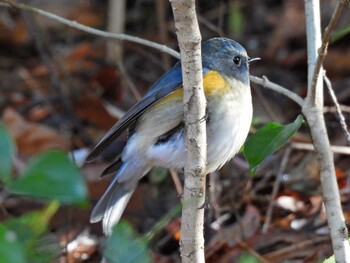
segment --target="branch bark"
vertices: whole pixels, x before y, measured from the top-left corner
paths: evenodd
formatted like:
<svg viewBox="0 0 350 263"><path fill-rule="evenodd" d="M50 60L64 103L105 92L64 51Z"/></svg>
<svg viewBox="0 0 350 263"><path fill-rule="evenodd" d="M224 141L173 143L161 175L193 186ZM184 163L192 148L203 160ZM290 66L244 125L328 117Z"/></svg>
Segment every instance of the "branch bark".
<svg viewBox="0 0 350 263"><path fill-rule="evenodd" d="M310 70L309 74L312 74L312 79L308 79L311 81L310 88L311 92L310 94L311 99L315 100L316 99L316 95L315 91L318 84L317 83L321 77L319 77L319 73L321 72L322 68L323 62L327 54L328 45L336 25L341 15L343 8L345 4L345 0L339 0L333 13L331 20L329 24L326 28L324 34L321 45L318 50L314 51L319 53L315 62L315 66L313 71ZM321 33L320 24L318 24L319 32L316 33L322 34ZM321 21L314 21L319 23ZM317 6L315 6L316 10ZM323 87L320 88L323 89ZM319 10L319 5L318 8Z"/></svg>
<svg viewBox="0 0 350 263"><path fill-rule="evenodd" d="M304 102L304 101L300 96L293 92L279 85L268 80L269 79L265 76L264 76L261 78L254 76L250 75L250 81L256 84L260 85L264 87L275 91L289 98L299 105L301 108Z"/></svg>
<svg viewBox="0 0 350 263"><path fill-rule="evenodd" d="M318 50L324 50L320 47L325 47L325 52L329 39L330 33L328 30L323 42L321 42L320 17L320 9L318 0L305 0L306 25L307 29L308 53L308 93L303 105L302 111L309 125L312 138L316 154L320 168L320 172L322 191L332 242L335 259L337 263L350 262L350 249L348 239L348 232L346 227L341 205L339 191L335 171L333 156L330 146L323 114L323 89L322 74L319 74L322 69L322 64L323 58L317 54ZM337 8L334 12L338 12Z"/></svg>
<svg viewBox="0 0 350 263"><path fill-rule="evenodd" d="M204 239L203 235L204 221L204 213L203 204L205 204L206 160L206 127L205 116L206 100L204 95L202 73L201 48L201 37L195 10L195 0L170 0L172 6L175 22L175 26L180 49L184 92L183 98L186 129L186 137L187 161L185 167L185 178L183 198L183 203L180 248L183 263L204 262Z"/></svg>
<svg viewBox="0 0 350 263"><path fill-rule="evenodd" d="M108 3L108 14L107 31L113 33L117 34L121 34L124 32L125 22L126 4L126 0L109 0ZM109 43L108 42L107 48L107 52L108 58L112 61L119 63L121 62L122 58L123 46L121 45L117 45Z"/></svg>

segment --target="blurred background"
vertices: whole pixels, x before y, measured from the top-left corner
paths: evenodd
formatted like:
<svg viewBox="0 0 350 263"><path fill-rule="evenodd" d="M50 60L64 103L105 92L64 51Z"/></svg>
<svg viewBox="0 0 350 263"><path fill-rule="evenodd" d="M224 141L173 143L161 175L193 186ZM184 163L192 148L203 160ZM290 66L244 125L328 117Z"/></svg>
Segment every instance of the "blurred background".
<svg viewBox="0 0 350 263"><path fill-rule="evenodd" d="M47 18L0 6L0 120L15 142L17 150L14 158L12 176L17 177L34 156L51 149L60 149L66 152L74 152L79 165L79 156L95 145L108 129L138 100L143 96L156 80L176 62L174 58L157 50L133 43L112 41L68 27ZM318 168L312 151L299 148L301 142L304 148L312 146L308 129L305 123L288 144L263 163L254 176L249 175L249 167L241 153L217 173L208 175L208 203L205 233L207 262L261 262L317 262L332 255L320 189ZM307 60L304 1L286 0L235 0L207 1L199 0L197 4L197 13L203 40L219 36L235 39L245 47L250 57L261 57L262 61L251 63L250 73L260 77L264 75L270 80L283 86L302 97L306 96ZM24 0L19 2L31 5L94 28L127 34L164 44L178 51L171 6L167 0L106 1L88 0ZM136 236L147 236L147 253L151 262L164 263L180 262L178 241L180 221L178 192L183 178L162 168L156 168L141 181L123 217L130 224ZM50 219L42 237L50 237L49 244L57 244L55 255L49 262L99 262L105 242L100 224L89 224L89 216L92 208L106 188L112 177L99 178L102 171L115 157L115 153L124 145L126 136L122 137L96 162L84 164L80 170L88 189L88 199L84 206L62 205ZM328 52L324 66L348 123L350 108L350 10L346 5ZM268 122L291 123L300 112L299 106L280 94L252 84L254 115L252 133ZM2 222L23 216L44 207L48 203L41 199L12 194L2 195L0 218ZM350 221L350 151L335 154L338 181L346 220ZM332 145L346 146L346 140L328 92L325 88L325 116ZM321 1L322 31L327 25L337 1Z"/></svg>

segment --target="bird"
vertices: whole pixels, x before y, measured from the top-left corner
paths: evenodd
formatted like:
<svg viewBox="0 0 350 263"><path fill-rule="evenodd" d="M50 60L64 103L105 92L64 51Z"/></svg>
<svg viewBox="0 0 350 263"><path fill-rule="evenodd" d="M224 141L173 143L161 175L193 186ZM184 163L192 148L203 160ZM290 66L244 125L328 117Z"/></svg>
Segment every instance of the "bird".
<svg viewBox="0 0 350 263"><path fill-rule="evenodd" d="M88 155L87 162L95 159L119 137L123 132L127 131L128 137L125 147L116 159L102 174L116 173L113 180L92 211L90 219L91 224L102 220L103 231L107 236L112 233L113 226L117 224L140 180L155 166L159 166L180 171L184 169L186 158L185 131L181 64L179 60L175 65L158 80L149 90L144 97L125 113L105 135ZM251 92L249 78L249 63L260 58L250 58L242 45L232 39L218 37L207 40L202 43L202 62L203 86L206 99L206 116L207 150L206 175L219 169L232 158L239 151L247 136L250 128L253 113Z"/></svg>

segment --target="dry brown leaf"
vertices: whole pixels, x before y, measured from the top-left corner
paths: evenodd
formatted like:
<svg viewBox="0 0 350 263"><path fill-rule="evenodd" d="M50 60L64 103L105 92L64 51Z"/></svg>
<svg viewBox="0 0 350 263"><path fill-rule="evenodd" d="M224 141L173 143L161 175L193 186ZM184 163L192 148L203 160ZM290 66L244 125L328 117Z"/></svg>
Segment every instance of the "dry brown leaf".
<svg viewBox="0 0 350 263"><path fill-rule="evenodd" d="M97 98L85 96L81 96L76 102L74 106L75 110L76 113L79 118L83 120L86 120L104 129L104 130L108 130L116 121L117 120L108 114L110 113L108 113L103 105L101 100Z"/></svg>
<svg viewBox="0 0 350 263"><path fill-rule="evenodd" d="M32 155L42 151L55 148L58 149L69 150L70 146L70 141L67 137L62 135L57 131L49 127L39 124L26 121L25 119L12 108L6 108L3 112L1 120L5 125L16 142L18 150L22 153Z"/></svg>
<svg viewBox="0 0 350 263"><path fill-rule="evenodd" d="M5 42L9 44L20 45L28 44L30 40L26 25L23 20L19 20L17 21L13 20L11 21L13 26L11 28L6 25L6 24L1 22L1 19L0 22L0 41Z"/></svg>

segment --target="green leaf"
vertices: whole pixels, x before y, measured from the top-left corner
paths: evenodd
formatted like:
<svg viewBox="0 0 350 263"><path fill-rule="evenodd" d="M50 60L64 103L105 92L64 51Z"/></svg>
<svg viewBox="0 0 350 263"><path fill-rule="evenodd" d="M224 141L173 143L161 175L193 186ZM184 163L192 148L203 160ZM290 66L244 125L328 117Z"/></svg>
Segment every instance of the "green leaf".
<svg viewBox="0 0 350 263"><path fill-rule="evenodd" d="M246 141L243 151L244 155L249 163L250 169L250 173L253 174L261 163L270 155L282 147L289 139L299 128L303 121L302 115L299 115L294 122L286 125L282 125L278 123L269 123L264 126L260 129Z"/></svg>
<svg viewBox="0 0 350 263"><path fill-rule="evenodd" d="M230 30L233 34L236 38L237 37L241 36L244 28L244 17L242 13L242 9L239 2L238 1L234 1L231 5L230 7L229 24Z"/></svg>
<svg viewBox="0 0 350 263"><path fill-rule="evenodd" d="M331 39L331 43L333 43L339 40L344 37L350 33L350 25L349 25L345 26L345 27L334 32Z"/></svg>
<svg viewBox="0 0 350 263"><path fill-rule="evenodd" d="M183 204L179 203L168 212L159 220L157 222L152 228L145 236L144 234L144 240L146 240L146 242L151 242L155 236L161 232L169 223L172 219L180 215L182 210L182 205Z"/></svg>
<svg viewBox="0 0 350 263"><path fill-rule="evenodd" d="M24 250L20 242L18 241L17 236L15 232L9 229L4 225L0 223L0 263L9 263L7 262L16 263L26 263Z"/></svg>
<svg viewBox="0 0 350 263"><path fill-rule="evenodd" d="M150 175L150 181L155 184L159 184L163 182L168 178L169 178L169 170L165 168L161 167L155 167L151 170Z"/></svg>
<svg viewBox="0 0 350 263"><path fill-rule="evenodd" d="M257 258L252 255L245 253L247 254L242 254L244 255L240 257L238 261L238 263L257 263L261 262L257 260Z"/></svg>
<svg viewBox="0 0 350 263"><path fill-rule="evenodd" d="M63 203L69 204L80 203L86 200L87 192L86 185L77 168L69 159L64 152L58 151L49 151L37 156L28 166L24 173L19 178L8 185L8 190L13 193L52 200L56 199Z"/></svg>
<svg viewBox="0 0 350 263"><path fill-rule="evenodd" d="M332 256L324 260L323 263L336 263L334 255L332 255Z"/></svg>
<svg viewBox="0 0 350 263"><path fill-rule="evenodd" d="M115 263L121 263L119 262L128 263L150 263L151 261L149 253L147 244L145 240L135 237L134 232L131 226L126 221L121 221L113 228L113 232L107 241L107 246L104 252L104 256L108 262Z"/></svg>
<svg viewBox="0 0 350 263"><path fill-rule="evenodd" d="M44 236L47 232L50 220L57 211L59 207L59 203L56 201L52 201L48 206L41 210L29 213L17 218L10 219L5 222L6 226L10 229L15 232L17 236L19 241L24 245L26 257L30 262L37 262L35 263L44 262L48 262L60 253L60 249L59 247L58 240L49 240L49 238Z"/></svg>
<svg viewBox="0 0 350 263"><path fill-rule="evenodd" d="M25 214L21 217L9 219L5 223L8 227L16 232L20 240L25 241L38 237L44 233L45 233L48 227L50 221L52 217L57 211L59 207L59 203L56 201L52 201L42 210L37 211Z"/></svg>
<svg viewBox="0 0 350 263"><path fill-rule="evenodd" d="M9 181L12 169L12 162L15 150L14 142L13 142L12 138L8 132L7 131L4 125L0 124L0 179L5 182L5 183Z"/></svg>
<svg viewBox="0 0 350 263"><path fill-rule="evenodd" d="M62 246L59 241L57 236L53 234L49 235L50 234L46 234L45 236L31 240L31 246L26 245L26 253L28 261L29 262L42 263L53 262L57 262L59 256L62 256Z"/></svg>

